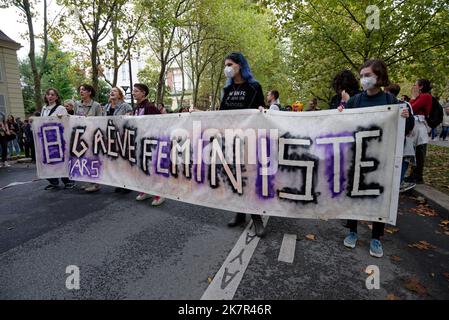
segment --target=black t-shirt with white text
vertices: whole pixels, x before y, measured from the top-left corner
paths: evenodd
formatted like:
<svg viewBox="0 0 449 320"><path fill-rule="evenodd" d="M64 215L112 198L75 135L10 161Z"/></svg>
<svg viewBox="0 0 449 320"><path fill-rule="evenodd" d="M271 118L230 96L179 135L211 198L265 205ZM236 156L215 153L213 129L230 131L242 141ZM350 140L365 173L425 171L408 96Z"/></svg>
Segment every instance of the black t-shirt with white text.
<svg viewBox="0 0 449 320"><path fill-rule="evenodd" d="M245 82L241 84L232 84L224 89L224 94L220 106L220 110L226 110L249 109L256 109L260 106L265 107L264 97L261 85L258 82L252 83Z"/></svg>

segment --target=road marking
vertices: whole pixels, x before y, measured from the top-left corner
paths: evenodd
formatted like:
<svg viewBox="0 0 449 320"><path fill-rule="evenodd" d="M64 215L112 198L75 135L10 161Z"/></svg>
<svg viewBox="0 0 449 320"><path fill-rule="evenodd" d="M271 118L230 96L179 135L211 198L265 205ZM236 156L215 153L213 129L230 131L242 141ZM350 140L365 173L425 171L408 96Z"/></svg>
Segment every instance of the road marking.
<svg viewBox="0 0 449 320"><path fill-rule="evenodd" d="M19 182L15 182L8 184L8 185L1 188L0 189L1 190L3 190L7 188L19 185L27 184L32 183L38 180L31 180L33 181Z"/></svg>
<svg viewBox="0 0 449 320"><path fill-rule="evenodd" d="M232 300L255 250L259 242L260 238L255 235L252 219L248 224L223 264L202 296L200 300ZM269 217L267 216L262 216L264 227L267 224Z"/></svg>
<svg viewBox="0 0 449 320"><path fill-rule="evenodd" d="M296 234L284 234L284 235L281 247L278 258L278 261L289 263L293 263L295 254L295 251L297 236Z"/></svg>

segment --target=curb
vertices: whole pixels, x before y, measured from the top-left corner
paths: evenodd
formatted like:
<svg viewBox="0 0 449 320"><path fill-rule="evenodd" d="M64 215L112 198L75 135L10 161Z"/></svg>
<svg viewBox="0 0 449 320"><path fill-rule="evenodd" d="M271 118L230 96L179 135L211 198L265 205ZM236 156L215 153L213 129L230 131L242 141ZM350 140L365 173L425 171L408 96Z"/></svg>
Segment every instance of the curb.
<svg viewBox="0 0 449 320"><path fill-rule="evenodd" d="M413 194L426 198L428 203L432 205L436 209L444 215L446 215L447 220L449 217L449 196L427 185L423 184L418 184L415 188L411 190Z"/></svg>

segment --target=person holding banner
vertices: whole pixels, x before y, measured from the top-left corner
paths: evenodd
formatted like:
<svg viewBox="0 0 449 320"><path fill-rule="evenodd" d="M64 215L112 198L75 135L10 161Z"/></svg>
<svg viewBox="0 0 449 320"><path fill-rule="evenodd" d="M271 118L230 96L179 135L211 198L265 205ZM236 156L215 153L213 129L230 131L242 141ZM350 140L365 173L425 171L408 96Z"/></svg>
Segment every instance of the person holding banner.
<svg viewBox="0 0 449 320"><path fill-rule="evenodd" d="M50 88L46 90L44 97L45 104L42 108L40 116L42 117L55 116L61 117L68 114L66 108L61 105L61 100L60 96L58 92L55 88ZM58 178L47 179L50 184L45 187L45 190L54 190L59 188L59 182ZM60 179L64 185L64 189L74 189L75 183L68 178L64 177Z"/></svg>
<svg viewBox="0 0 449 320"><path fill-rule="evenodd" d="M75 108L74 115L81 116L102 116L103 112L101 106L98 102L94 101L95 95L96 94L95 90L91 85L87 84L82 84L79 88L79 93L82 100L77 102ZM82 187L86 192L91 193L96 192L100 190L99 184L93 183L88 183Z"/></svg>
<svg viewBox="0 0 449 320"><path fill-rule="evenodd" d="M110 92L109 97L109 102L106 106L105 111L107 116L108 116L131 115L133 111L132 107L127 103L124 101L125 97L125 95L121 88L117 87L113 87Z"/></svg>
<svg viewBox="0 0 449 320"><path fill-rule="evenodd" d="M159 114L161 113L157 107L152 103L150 103L147 97L149 93L149 89L147 85L139 83L135 83L132 93L133 97L136 101L137 105L134 111L134 116L148 115L155 114ZM158 206L162 204L165 200L165 199L159 196L155 195L152 202L152 206ZM142 201L147 199L151 197L151 195L141 192L140 192L136 198L137 201Z"/></svg>
<svg viewBox="0 0 449 320"><path fill-rule="evenodd" d="M346 103L346 108L360 108L393 104L398 104L399 102L396 97L389 93L382 91L382 87L387 87L390 83L386 64L381 60L367 60L360 69L360 83L364 91L350 98L348 94L341 94ZM372 233L372 238L370 244L370 255L379 258L383 256L383 250L380 237L384 235L385 223L373 222ZM355 248L357 241L357 220L348 220L347 226L350 230L349 234L344 240L344 245L349 248ZM408 118L409 114L408 110L404 107L401 116ZM341 104L337 109L341 112L345 109Z"/></svg>
<svg viewBox="0 0 449 320"><path fill-rule="evenodd" d="M64 102L64 106L66 109L68 114L70 115L74 115L74 111L75 107L76 104L74 100L65 100Z"/></svg>
<svg viewBox="0 0 449 320"><path fill-rule="evenodd" d="M125 95L122 89L118 87L113 87L110 92L109 97L109 103L106 105L105 110L106 116L113 116L132 115L133 109L129 104L125 102ZM131 192L131 190L119 187L116 187L114 192L118 193L122 192L123 193L127 193Z"/></svg>
<svg viewBox="0 0 449 320"><path fill-rule="evenodd" d="M254 79L247 61L243 54L236 52L238 53L232 53L225 58L224 65L225 63L224 73L227 79L226 85L223 90L223 95L219 110L257 109L262 108L265 106L264 100L264 96L261 85ZM265 230L261 215L252 214L251 216L255 227L256 236L265 237ZM228 227L234 227L244 223L246 219L245 213L236 213L235 217L228 223Z"/></svg>

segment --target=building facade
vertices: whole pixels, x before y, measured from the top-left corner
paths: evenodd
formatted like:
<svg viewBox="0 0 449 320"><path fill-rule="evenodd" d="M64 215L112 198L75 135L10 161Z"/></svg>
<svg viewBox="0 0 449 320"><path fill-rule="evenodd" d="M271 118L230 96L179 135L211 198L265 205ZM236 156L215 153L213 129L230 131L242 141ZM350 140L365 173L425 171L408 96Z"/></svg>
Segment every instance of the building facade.
<svg viewBox="0 0 449 320"><path fill-rule="evenodd" d="M20 81L20 76L18 63L17 52L21 47L21 45L10 38L0 30L0 111L4 112L7 115L11 114L15 117L20 117L23 119L25 115L24 105Z"/></svg>

